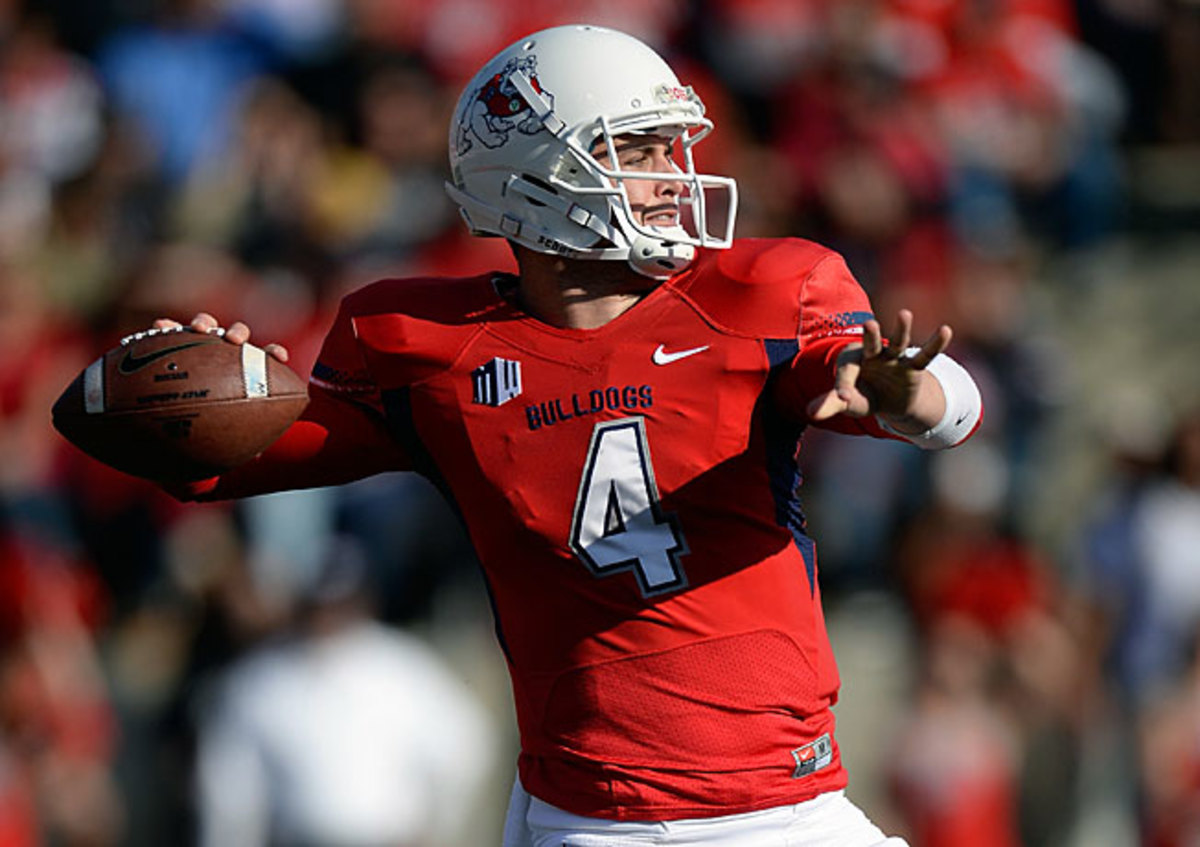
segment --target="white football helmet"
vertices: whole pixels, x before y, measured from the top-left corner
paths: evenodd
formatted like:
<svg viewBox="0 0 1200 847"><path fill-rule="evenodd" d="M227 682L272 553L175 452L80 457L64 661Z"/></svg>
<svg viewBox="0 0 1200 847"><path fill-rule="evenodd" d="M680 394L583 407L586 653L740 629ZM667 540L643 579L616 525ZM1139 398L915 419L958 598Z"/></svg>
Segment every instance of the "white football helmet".
<svg viewBox="0 0 1200 847"><path fill-rule="evenodd" d="M713 128L700 100L655 51L631 36L599 26L570 25L551 28L521 39L492 58L466 86L458 102L450 128L451 181L446 187L473 233L505 237L534 250L582 259L625 260L640 274L664 279L684 269L694 258L696 246L720 249L731 246L737 203L736 183L730 178L697 174L691 148ZM680 224L664 228L636 222L624 184L629 179L665 180L680 185ZM662 135L674 139L675 171L669 172L622 171L616 159L615 137L638 133ZM725 197L725 206L710 215L709 197ZM590 151L607 149L609 166L602 165Z"/></svg>

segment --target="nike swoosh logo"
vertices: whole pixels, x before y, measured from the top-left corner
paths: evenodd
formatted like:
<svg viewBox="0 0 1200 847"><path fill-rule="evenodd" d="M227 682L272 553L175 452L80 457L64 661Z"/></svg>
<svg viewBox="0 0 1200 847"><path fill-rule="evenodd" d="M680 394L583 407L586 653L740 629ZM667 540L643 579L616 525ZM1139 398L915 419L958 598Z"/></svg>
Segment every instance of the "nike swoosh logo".
<svg viewBox="0 0 1200 847"><path fill-rule="evenodd" d="M132 350L127 351L125 355L118 364L118 372L127 375L135 372L158 360L186 349L211 343L208 339L184 343L160 349L142 356L135 356Z"/></svg>
<svg viewBox="0 0 1200 847"><path fill-rule="evenodd" d="M660 344L653 353L652 360L656 365L666 365L685 358L705 351L709 349L709 345L707 345L669 353L665 351L665 345Z"/></svg>

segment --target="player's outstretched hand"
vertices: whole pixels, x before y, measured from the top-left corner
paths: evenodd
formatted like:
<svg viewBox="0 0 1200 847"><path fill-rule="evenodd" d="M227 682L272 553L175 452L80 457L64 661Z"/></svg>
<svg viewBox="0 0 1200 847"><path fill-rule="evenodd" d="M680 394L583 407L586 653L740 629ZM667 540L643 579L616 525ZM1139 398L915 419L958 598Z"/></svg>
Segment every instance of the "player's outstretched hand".
<svg viewBox="0 0 1200 847"><path fill-rule="evenodd" d="M944 412L945 402L937 380L927 376L924 371L933 358L945 350L953 336L950 327L943 324L916 350L909 355L913 317L910 311L902 309L898 313L895 327L886 344L878 321L870 320L863 325L863 341L846 347L838 356L834 388L811 400L806 410L810 420L821 421L842 414L857 418L872 415L881 415L896 429L908 432L920 432L936 424Z"/></svg>
<svg viewBox="0 0 1200 847"><path fill-rule="evenodd" d="M210 314L201 311L191 319L189 326L195 332L221 334L225 341L235 344L244 344L249 340L251 332L249 327L241 321L234 322L227 328L220 327L219 322ZM269 343L262 348L280 362L287 363L289 356L288 350L282 345L275 343ZM157 329L175 329L183 326L179 322L168 318L161 318L154 321L153 326Z"/></svg>

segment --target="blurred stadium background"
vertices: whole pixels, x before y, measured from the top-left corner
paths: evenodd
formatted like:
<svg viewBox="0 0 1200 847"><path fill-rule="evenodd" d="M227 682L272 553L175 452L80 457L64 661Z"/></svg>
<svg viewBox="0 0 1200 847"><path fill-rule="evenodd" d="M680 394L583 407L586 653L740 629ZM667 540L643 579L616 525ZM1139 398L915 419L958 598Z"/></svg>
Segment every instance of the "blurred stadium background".
<svg viewBox="0 0 1200 847"><path fill-rule="evenodd" d="M1200 48L1200 2L1182 0L92 0L0 0L0 845L478 845L495 843L512 774L514 747L505 673L472 557L446 508L420 479L378 478L343 488L184 508L145 484L86 462L51 431L48 408L69 379L102 350L161 315L185 318L202 308L288 345L304 374L340 294L380 276L469 273L512 263L502 243L468 239L442 192L448 113L466 77L501 45L551 23L614 24L656 45L703 96L719 129L699 151L700 166L741 181L740 235L805 235L842 251L884 316L909 305L923 334L944 318L957 329L951 351L977 374L988 413L971 445L935 458L898 445L815 435L805 442L808 517L819 544L829 624L845 680L839 736L851 770L850 794L915 847L1179 847L1200 844Z"/></svg>

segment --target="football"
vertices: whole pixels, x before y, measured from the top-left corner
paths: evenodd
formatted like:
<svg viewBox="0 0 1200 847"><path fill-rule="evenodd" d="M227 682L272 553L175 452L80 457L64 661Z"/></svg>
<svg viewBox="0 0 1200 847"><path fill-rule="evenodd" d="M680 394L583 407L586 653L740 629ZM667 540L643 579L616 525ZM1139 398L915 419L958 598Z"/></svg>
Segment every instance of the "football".
<svg viewBox="0 0 1200 847"><path fill-rule="evenodd" d="M128 474L163 482L193 481L208 478L252 459L275 441L302 412L308 401L306 384L295 372L257 346L228 344L218 333L205 334L185 327L141 332L127 337L83 370L59 397L52 409L52 422L61 435L89 456Z"/></svg>

